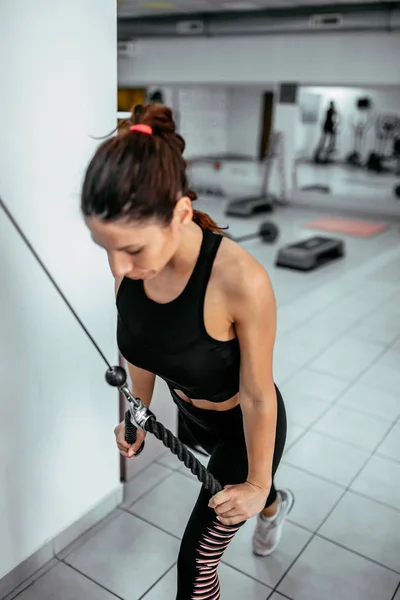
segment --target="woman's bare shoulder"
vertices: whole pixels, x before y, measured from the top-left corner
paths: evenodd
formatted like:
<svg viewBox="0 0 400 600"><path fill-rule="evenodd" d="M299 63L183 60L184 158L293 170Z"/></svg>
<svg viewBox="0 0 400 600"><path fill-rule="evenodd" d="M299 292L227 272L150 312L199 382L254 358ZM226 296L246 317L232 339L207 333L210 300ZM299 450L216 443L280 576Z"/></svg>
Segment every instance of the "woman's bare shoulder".
<svg viewBox="0 0 400 600"><path fill-rule="evenodd" d="M272 288L268 274L264 266L259 262L250 253L237 243L226 237L222 241L215 263L215 276L227 297L233 299L242 299L247 296L257 292L260 288Z"/></svg>
<svg viewBox="0 0 400 600"><path fill-rule="evenodd" d="M251 254L244 248L230 238L224 237L215 261L215 273L222 282L226 285L237 284L237 277L240 276L248 280L255 275L263 275L268 277L267 271L261 263Z"/></svg>
<svg viewBox="0 0 400 600"><path fill-rule="evenodd" d="M123 280L123 277L116 277L114 278L115 286L115 295L117 295L121 284Z"/></svg>

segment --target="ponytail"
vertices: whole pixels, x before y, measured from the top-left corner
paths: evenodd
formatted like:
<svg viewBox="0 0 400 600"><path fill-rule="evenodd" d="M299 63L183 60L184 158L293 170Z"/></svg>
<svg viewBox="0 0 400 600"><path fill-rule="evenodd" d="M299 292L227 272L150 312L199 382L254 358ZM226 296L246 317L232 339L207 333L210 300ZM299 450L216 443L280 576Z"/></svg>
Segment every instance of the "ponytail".
<svg viewBox="0 0 400 600"><path fill-rule="evenodd" d="M154 217L159 219L161 223L170 224L178 197L187 196L193 201L197 199L197 194L189 189L186 167L186 162L183 157L185 149L185 140L176 130L176 126L171 109L161 104L136 105L128 122L124 123L123 131L105 141L97 150L86 171L81 198L81 210L85 216L99 217L104 221L115 220L122 217L140 221ZM193 221L202 228L216 233L223 234L222 230L210 216L200 211L194 210ZM134 125L145 125L152 129L149 136L149 129L135 128Z"/></svg>
<svg viewBox="0 0 400 600"><path fill-rule="evenodd" d="M222 229L217 224L208 214L198 210L193 209L193 221L203 229L209 230L215 233L224 235ZM193 203L197 198L197 193L192 190L188 190L187 195Z"/></svg>
<svg viewBox="0 0 400 600"><path fill-rule="evenodd" d="M217 224L208 214L198 210L193 209L193 221L203 229L209 230L215 233L223 234L223 231Z"/></svg>

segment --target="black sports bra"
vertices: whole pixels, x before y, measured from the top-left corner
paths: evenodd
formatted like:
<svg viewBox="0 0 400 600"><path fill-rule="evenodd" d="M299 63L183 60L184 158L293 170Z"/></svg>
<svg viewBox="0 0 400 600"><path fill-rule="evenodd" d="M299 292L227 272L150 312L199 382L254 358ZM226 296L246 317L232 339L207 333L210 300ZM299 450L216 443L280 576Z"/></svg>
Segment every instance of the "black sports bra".
<svg viewBox="0 0 400 600"><path fill-rule="evenodd" d="M179 389L191 399L202 399L218 403L229 399L239 392L240 349L237 337L228 341L219 341L212 338L206 331L204 321L204 300L215 257L223 237L208 230L203 230L203 238L198 259L190 278L183 292L174 300L166 304L161 304L149 299L144 290L143 281L124 278L119 289L116 302L118 311L117 338L119 350L128 362L138 367L156 374L166 382L170 389Z"/></svg>

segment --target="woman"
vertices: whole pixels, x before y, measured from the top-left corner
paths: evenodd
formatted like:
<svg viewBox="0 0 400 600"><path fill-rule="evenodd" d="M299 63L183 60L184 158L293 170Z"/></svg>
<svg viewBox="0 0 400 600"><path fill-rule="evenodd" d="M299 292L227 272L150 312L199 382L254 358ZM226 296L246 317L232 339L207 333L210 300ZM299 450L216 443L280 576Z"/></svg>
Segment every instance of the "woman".
<svg viewBox="0 0 400 600"><path fill-rule="evenodd" d="M106 250L116 285L118 317L117 338L120 351L128 363L134 395L150 406L156 374L166 381L174 401L193 437L211 456L208 468L225 488L213 497L202 488L185 530L178 559L178 600L201 599L217 600L220 596L217 568L224 551L242 524L251 517L258 515L253 547L255 554L267 556L275 549L280 539L283 522L293 505L294 497L290 491L275 489L273 479L284 449L286 434L286 417L282 398L273 381L272 360L276 325L275 299L267 273L255 259L237 244L225 236L209 216L191 208L196 195L189 191L183 154L186 142L176 132L171 110L161 104L135 108L132 120L136 124L127 131L107 140L99 147L87 169L82 192L82 211L94 241ZM147 434L140 430L134 446L124 442L124 422L115 428L118 448L124 457L133 458Z"/></svg>
<svg viewBox="0 0 400 600"><path fill-rule="evenodd" d="M337 131L339 123L339 116L333 101L331 101L325 115L325 118L323 124L321 138L316 153L316 159L321 161L321 154L325 151L325 159L335 152ZM328 144L326 150L325 149L326 142L329 137Z"/></svg>

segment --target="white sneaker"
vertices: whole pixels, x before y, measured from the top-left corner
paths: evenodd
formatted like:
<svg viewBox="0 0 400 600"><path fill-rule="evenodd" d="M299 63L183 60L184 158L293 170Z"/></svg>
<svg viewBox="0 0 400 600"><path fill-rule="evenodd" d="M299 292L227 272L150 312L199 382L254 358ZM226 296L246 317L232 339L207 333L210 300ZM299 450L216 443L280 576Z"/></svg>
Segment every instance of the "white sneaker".
<svg viewBox="0 0 400 600"><path fill-rule="evenodd" d="M259 556L268 556L274 552L280 542L284 521L291 511L295 502L295 497L292 491L288 490L278 490L277 494L279 502L277 514L271 519L267 519L259 514L257 518L257 523L253 538L253 552Z"/></svg>

